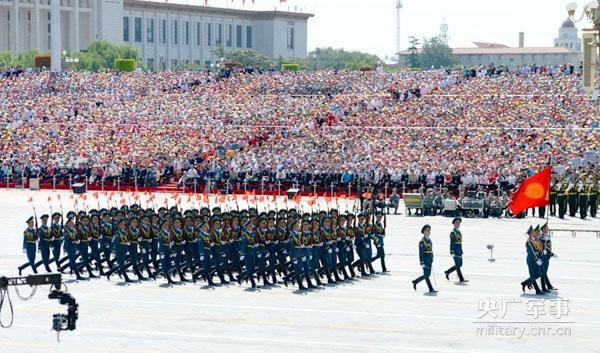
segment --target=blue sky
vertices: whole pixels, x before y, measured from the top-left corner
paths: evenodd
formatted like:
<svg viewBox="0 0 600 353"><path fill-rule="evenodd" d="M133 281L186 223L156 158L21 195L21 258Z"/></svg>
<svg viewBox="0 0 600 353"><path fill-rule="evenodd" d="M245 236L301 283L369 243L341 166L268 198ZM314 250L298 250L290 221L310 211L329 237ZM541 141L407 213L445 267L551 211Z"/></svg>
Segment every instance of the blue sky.
<svg viewBox="0 0 600 353"><path fill-rule="evenodd" d="M450 45L456 47L472 46L471 41L495 42L513 46L518 45L518 32L525 31L525 42L527 46L551 46L561 24L567 16L565 8L567 3L574 0L512 0L496 1L484 0L403 0L401 33L402 47L406 49L409 36L423 37L437 35L441 24L444 18L449 27ZM308 50L322 46L330 46L365 51L382 56L394 54L396 45L396 0L289 0L284 4L280 4L278 0L255 0L255 5L251 5L251 0L246 0L245 8L263 10L277 8L283 10L303 9L316 15L309 22ZM230 7L242 8L242 0L209 0L209 6ZM189 4L204 4L204 0L189 0ZM579 29L590 26L585 21L576 25ZM589 1L575 1L581 6ZM184 0L170 0L177 2L187 2Z"/></svg>

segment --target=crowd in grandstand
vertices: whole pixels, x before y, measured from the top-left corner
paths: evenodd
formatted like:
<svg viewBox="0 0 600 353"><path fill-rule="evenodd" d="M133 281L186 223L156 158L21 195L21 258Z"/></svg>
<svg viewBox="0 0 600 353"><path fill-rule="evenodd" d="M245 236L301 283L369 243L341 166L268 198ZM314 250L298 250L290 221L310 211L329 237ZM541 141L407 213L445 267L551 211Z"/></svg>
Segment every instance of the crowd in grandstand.
<svg viewBox="0 0 600 353"><path fill-rule="evenodd" d="M135 178L137 185L148 186L187 179L238 180L265 180L324 186L356 182L424 185L451 184L496 184L503 181L511 185L547 163L567 165L571 158L580 158L585 151L596 149L600 142L599 118L588 96L580 89L580 76L566 65L560 68L529 67L512 70L486 67L453 71L348 72L326 71L291 73L235 74L223 79L218 73L170 71L152 73L80 72L63 73L16 71L0 77L0 178L26 176L62 179L87 177L91 183L97 180L130 182Z"/></svg>

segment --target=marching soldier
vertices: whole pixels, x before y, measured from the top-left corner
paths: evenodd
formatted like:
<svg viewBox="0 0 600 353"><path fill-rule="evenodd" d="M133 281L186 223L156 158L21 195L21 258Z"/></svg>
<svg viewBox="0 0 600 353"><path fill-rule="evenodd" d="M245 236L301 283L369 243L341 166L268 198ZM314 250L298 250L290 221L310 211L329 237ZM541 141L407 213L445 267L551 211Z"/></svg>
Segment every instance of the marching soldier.
<svg viewBox="0 0 600 353"><path fill-rule="evenodd" d="M23 249L27 256L28 262L18 268L19 275L21 275L22 270L28 266L31 267L34 273L38 273L35 267L36 247L37 248L38 233L34 227L34 217L31 217L26 221L27 227L23 234Z"/></svg>
<svg viewBox="0 0 600 353"><path fill-rule="evenodd" d="M600 190L600 179L595 182L592 179L590 194L589 198L590 210L590 217L595 218L597 214L598 206L598 198Z"/></svg>
<svg viewBox="0 0 600 353"><path fill-rule="evenodd" d="M578 189L578 202L580 217L582 219L586 219L587 216L588 202L589 195L591 194L591 187L585 184L581 181L580 182Z"/></svg>
<svg viewBox="0 0 600 353"><path fill-rule="evenodd" d="M161 229L158 235L159 249L162 256L161 259L161 271L164 276L167 280L169 285L174 283L170 276L171 252L171 248L173 244L173 238L171 234L170 227L170 223L169 218L165 218L160 222Z"/></svg>
<svg viewBox="0 0 600 353"><path fill-rule="evenodd" d="M377 251L376 256L372 259L372 263L373 262L380 258L382 268L382 272L389 272L386 267L385 262L385 258L384 243L386 223L385 216L380 212L376 212L376 219L373 225L373 231L374 243Z"/></svg>
<svg viewBox="0 0 600 353"><path fill-rule="evenodd" d="M252 288L256 288L256 283L254 279L254 274L256 269L255 262L256 258L257 236L254 230L254 225L251 220L247 220L245 223L244 229L242 233L243 239L244 250L240 260L244 262L244 270L238 277L238 283L240 284L243 279L249 280L251 282Z"/></svg>
<svg viewBox="0 0 600 353"><path fill-rule="evenodd" d="M74 211L67 213L67 223L63 228L64 248L67 253L68 263L71 272L75 274L78 280L84 279L80 274L80 272L77 267L76 261L79 242L78 236L74 221L75 215Z"/></svg>
<svg viewBox="0 0 600 353"><path fill-rule="evenodd" d="M419 243L419 256L420 264L423 269L423 275L412 281L413 287L416 291L417 287L417 284L423 280L425 280L427 284L430 293L437 293L437 290L434 289L429 278L432 270L433 256L432 243L430 239L431 230L431 226L426 225L422 227L421 234L422 232L423 236Z"/></svg>
<svg viewBox="0 0 600 353"><path fill-rule="evenodd" d="M557 196L558 208L558 214L560 219L564 219L564 217L567 211L567 203L569 196L569 185L565 179L563 178L557 185L558 192Z"/></svg>
<svg viewBox="0 0 600 353"><path fill-rule="evenodd" d="M117 229L114 233L114 244L113 248L116 255L116 259L117 261L119 274L124 278L126 283L134 282L127 276L126 267L126 257L128 252L130 248L130 241L126 227L127 226L125 218L122 218L117 221ZM107 279L110 279L110 271L107 275Z"/></svg>
<svg viewBox="0 0 600 353"><path fill-rule="evenodd" d="M49 266L50 260L50 248L52 245L52 238L51 230L47 224L49 216L47 214L43 214L40 218L42 223L38 230L39 246L42 258L42 262L47 272L52 272Z"/></svg>
<svg viewBox="0 0 600 353"><path fill-rule="evenodd" d="M552 290L557 290L557 288L553 287L549 280L548 275L549 262L552 257L556 258L558 257L552 250L552 244L549 232L548 224L546 222L541 228L541 236L539 239L543 246L542 254L541 258L543 262L541 268L541 276L542 290L548 292Z"/></svg>
<svg viewBox="0 0 600 353"><path fill-rule="evenodd" d="M89 242L92 238L91 237L89 218L85 213L81 213L80 220L77 230L78 230L78 247L82 260L81 268L85 267L87 271L90 278L96 278L91 268L89 256Z"/></svg>
<svg viewBox="0 0 600 353"><path fill-rule="evenodd" d="M549 196L549 203L550 215L555 217L556 213L556 206L558 191L559 190L557 182L555 177L552 177L551 182L551 184Z"/></svg>
<svg viewBox="0 0 600 353"><path fill-rule="evenodd" d="M521 281L522 291L525 292L525 287L530 288L533 286L537 295L545 294L540 289L536 281L540 276L540 269L543 264L541 257L543 246L541 242L537 239L535 231L531 225L526 233L528 235L528 239L525 245L527 254L526 261L529 273L529 278L522 282Z"/></svg>
<svg viewBox="0 0 600 353"><path fill-rule="evenodd" d="M577 185L573 182L570 182L568 186L568 202L569 216L571 217L575 217L577 212L578 206L578 193L579 185Z"/></svg>
<svg viewBox="0 0 600 353"><path fill-rule="evenodd" d="M61 247L63 242L63 238L62 233L63 235L62 214L57 212L56 212L52 215L51 234L51 238L52 240L51 245L53 257L57 267L57 272L60 268L60 263Z"/></svg>
<svg viewBox="0 0 600 353"><path fill-rule="evenodd" d="M173 217L172 238L173 243L171 249L174 254L174 266L176 271L180 278L180 281L185 282L189 281L184 275L181 267L183 259L184 253L185 240L181 226L181 218L178 216Z"/></svg>
<svg viewBox="0 0 600 353"><path fill-rule="evenodd" d="M455 265L445 271L446 278L449 280L449 276L452 272L456 271L460 282L464 283L469 281L465 280L461 272L463 251L462 248L462 235L459 228L463 220L459 217L455 217L452 222L454 228L453 229L450 234L450 253L453 258Z"/></svg>

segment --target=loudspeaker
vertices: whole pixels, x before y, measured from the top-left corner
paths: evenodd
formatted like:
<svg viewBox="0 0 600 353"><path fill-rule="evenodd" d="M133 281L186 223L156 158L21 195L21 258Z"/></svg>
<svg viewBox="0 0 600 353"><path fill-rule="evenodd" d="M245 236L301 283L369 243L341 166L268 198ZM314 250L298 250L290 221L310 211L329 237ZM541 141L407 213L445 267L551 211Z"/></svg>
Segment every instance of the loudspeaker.
<svg viewBox="0 0 600 353"><path fill-rule="evenodd" d="M85 183L75 183L73 184L72 185L72 192L76 194L81 194L87 192Z"/></svg>

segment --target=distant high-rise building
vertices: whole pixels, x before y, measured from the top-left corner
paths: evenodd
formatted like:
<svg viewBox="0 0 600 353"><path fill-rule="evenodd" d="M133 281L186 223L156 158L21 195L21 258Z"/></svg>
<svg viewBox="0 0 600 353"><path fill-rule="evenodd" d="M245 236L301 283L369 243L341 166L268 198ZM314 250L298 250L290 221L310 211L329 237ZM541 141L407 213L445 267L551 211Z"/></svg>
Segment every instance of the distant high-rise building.
<svg viewBox="0 0 600 353"><path fill-rule="evenodd" d="M439 38L440 40L443 44L448 45L449 41L449 36L448 25L445 20L444 18L440 27L440 31Z"/></svg>

